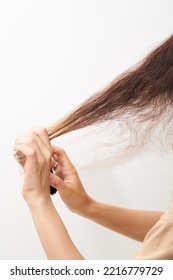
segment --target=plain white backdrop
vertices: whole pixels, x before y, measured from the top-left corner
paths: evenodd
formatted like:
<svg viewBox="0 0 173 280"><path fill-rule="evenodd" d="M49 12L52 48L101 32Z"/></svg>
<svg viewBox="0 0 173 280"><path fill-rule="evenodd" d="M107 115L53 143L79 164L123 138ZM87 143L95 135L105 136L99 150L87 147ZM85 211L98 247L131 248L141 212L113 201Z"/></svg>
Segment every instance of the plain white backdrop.
<svg viewBox="0 0 173 280"><path fill-rule="evenodd" d="M19 167L13 158L13 147L15 136L34 126L46 126L62 117L73 109L88 97L104 86L116 76L134 64L159 43L172 33L173 19L172 15L173 7L173 0L130 0L45 0L15 0L0 0L0 124L1 128L0 145L0 259L42 259L46 258L38 238L27 206L21 195L22 173ZM165 210L171 202L171 194L173 182L173 157L171 152L164 153L152 145L142 153L107 170L94 170L82 169L77 170L88 193L98 200L103 202L136 209ZM74 242L86 259L128 259L131 255L141 244L117 234L74 214L67 210L57 194L53 200ZM75 161L79 154L78 148L70 145L70 134L67 138L69 144L65 145L65 141L58 139L54 143L65 148L71 160ZM83 150L87 149L87 142L83 141Z"/></svg>

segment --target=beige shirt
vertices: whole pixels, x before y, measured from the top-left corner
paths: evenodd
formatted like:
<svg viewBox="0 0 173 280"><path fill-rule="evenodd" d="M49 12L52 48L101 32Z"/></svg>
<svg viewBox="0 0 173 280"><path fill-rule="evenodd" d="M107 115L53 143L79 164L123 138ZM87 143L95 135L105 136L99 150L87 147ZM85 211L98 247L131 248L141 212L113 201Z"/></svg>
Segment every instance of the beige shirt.
<svg viewBox="0 0 173 280"><path fill-rule="evenodd" d="M164 213L160 218L158 222L156 223L146 235L141 247L135 253L131 258L132 259L154 260L173 260L173 203Z"/></svg>

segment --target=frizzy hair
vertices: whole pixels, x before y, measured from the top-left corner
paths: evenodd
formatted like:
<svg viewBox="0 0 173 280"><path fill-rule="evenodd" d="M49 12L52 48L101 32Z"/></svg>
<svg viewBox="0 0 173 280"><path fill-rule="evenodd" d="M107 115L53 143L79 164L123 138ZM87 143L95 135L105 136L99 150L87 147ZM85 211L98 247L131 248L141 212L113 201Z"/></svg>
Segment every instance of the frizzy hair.
<svg viewBox="0 0 173 280"><path fill-rule="evenodd" d="M67 116L47 128L48 133L51 140L71 131L77 130L91 125L113 120L126 120L124 123L128 124L130 129L139 124L142 125L142 133L149 135L154 127L156 127L160 120L164 120L167 115L165 123L170 123L173 113L173 34L163 42L147 55L146 58L136 65L128 70L113 81L104 89L93 95L84 102ZM24 164L24 156L18 153L18 161L22 164Z"/></svg>

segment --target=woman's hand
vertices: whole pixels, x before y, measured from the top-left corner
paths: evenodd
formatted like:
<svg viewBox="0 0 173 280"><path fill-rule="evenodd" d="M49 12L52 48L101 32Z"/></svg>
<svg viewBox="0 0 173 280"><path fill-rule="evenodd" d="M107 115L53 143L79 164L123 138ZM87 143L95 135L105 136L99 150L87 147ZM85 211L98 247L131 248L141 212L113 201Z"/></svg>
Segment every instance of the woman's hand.
<svg viewBox="0 0 173 280"><path fill-rule="evenodd" d="M14 149L16 151L18 151L25 155L27 160L24 165L24 177L22 193L26 201L30 200L34 200L38 198L50 199L50 189L49 185L50 185L49 179L51 166L55 164L52 159L52 155L53 151L50 143L48 134L46 129L42 128L35 128L20 136L16 138Z"/></svg>
<svg viewBox="0 0 173 280"><path fill-rule="evenodd" d="M81 215L85 215L93 201L86 192L83 186L76 170L63 149L55 146L54 145L52 146L53 152L53 158L57 163L57 167L55 171L55 174L51 173L50 174L50 185L54 186L58 191L62 199L68 208L72 211Z"/></svg>
<svg viewBox="0 0 173 280"><path fill-rule="evenodd" d="M33 220L39 237L48 259L84 259L72 241L50 198L50 183L52 177L50 169L56 165L53 156L58 158L59 165L58 169L60 170L61 165L61 179L54 175L53 180L57 185L61 184L61 186L66 187L71 181L71 175L73 180L74 175L69 170L69 165L67 165L59 154L59 149L54 149L51 147L47 131L43 128L36 128L21 136L16 139L14 149L23 154L26 158L24 165L23 195L27 202L32 215ZM56 151L56 155L52 154Z"/></svg>
<svg viewBox="0 0 173 280"><path fill-rule="evenodd" d="M28 202L34 201L39 198L50 199L50 185L54 186L58 191L62 199L68 208L72 211L77 213L81 215L85 215L85 213L89 208L93 201L88 195L84 189L79 177L75 168L70 161L68 157L63 149L55 146L51 146L48 134L46 129L42 128L34 128L20 137L16 138L14 149L16 151L18 151L25 155L27 160L24 165L24 176L23 187L22 191L24 199ZM50 172L50 169L55 166L57 166L54 174Z"/></svg>

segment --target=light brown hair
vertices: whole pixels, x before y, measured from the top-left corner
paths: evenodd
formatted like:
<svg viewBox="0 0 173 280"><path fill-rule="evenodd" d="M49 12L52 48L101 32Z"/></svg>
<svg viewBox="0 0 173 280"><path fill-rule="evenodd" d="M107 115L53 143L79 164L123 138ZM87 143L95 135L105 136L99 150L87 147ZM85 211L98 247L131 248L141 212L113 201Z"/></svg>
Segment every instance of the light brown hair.
<svg viewBox="0 0 173 280"><path fill-rule="evenodd" d="M134 126L139 126L143 134L149 136L151 132L157 125L160 121L164 119L164 126L170 122L173 114L173 35L172 35L154 49L145 59L121 75L113 81L104 89L93 95L67 116L47 128L50 140L66 133L96 124L103 123L103 122L118 119L129 125L129 129L132 129L135 137L135 134L138 129ZM23 165L23 157L21 154L17 156L19 161Z"/></svg>

